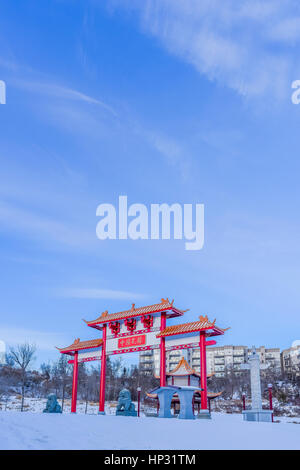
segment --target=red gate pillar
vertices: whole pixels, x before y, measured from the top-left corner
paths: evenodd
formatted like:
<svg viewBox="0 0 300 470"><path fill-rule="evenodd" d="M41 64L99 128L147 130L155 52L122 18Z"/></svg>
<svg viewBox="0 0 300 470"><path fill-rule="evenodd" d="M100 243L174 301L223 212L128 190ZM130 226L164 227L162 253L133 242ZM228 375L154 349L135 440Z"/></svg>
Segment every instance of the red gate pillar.
<svg viewBox="0 0 300 470"><path fill-rule="evenodd" d="M106 332L107 326L105 323L103 326L103 332L102 337L103 341L102 346L101 363L100 384L100 388L99 407L99 414L105 414L105 393L106 371Z"/></svg>
<svg viewBox="0 0 300 470"><path fill-rule="evenodd" d="M77 392L78 376L78 351L75 351L74 357L73 368L73 372L72 391L71 409L71 413L76 413Z"/></svg>
<svg viewBox="0 0 300 470"><path fill-rule="evenodd" d="M203 389L201 392L201 410L205 410L207 411L207 377L206 356L206 341L205 332L201 331L200 334L200 357L201 363L200 361L201 368L200 372L201 378L201 388Z"/></svg>
<svg viewBox="0 0 300 470"><path fill-rule="evenodd" d="M160 348L160 387L162 387L166 386L166 356L165 341L165 337L161 337ZM163 331L166 327L166 314L164 311L161 315L161 322L160 331Z"/></svg>

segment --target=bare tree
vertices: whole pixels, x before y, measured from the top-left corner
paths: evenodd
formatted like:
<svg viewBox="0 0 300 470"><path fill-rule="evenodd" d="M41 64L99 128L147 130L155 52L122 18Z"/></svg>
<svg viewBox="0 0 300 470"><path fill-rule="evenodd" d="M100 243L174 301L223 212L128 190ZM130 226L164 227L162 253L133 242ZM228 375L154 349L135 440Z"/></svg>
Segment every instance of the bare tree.
<svg viewBox="0 0 300 470"><path fill-rule="evenodd" d="M63 411L65 398L67 385L68 385L71 379L70 380L70 375L71 369L70 365L68 362L68 358L69 357L64 354L62 354L59 359L57 364L57 368L59 376L61 386L62 394L62 413Z"/></svg>
<svg viewBox="0 0 300 470"><path fill-rule="evenodd" d="M23 411L24 407L25 386L26 382L26 372L29 365L34 358L34 354L36 350L36 345L28 343L20 344L13 348L12 346L9 350L9 356L14 365L16 365L20 368L21 372L21 397L22 395L21 404L21 411Z"/></svg>
<svg viewBox="0 0 300 470"><path fill-rule="evenodd" d="M85 403L85 414L87 414L88 407L88 403L90 396L93 384L93 375L88 369L85 364L86 363L81 363L81 365L79 373L79 388L81 397L84 399Z"/></svg>
<svg viewBox="0 0 300 470"><path fill-rule="evenodd" d="M43 379L42 388L44 392L47 396L49 391L50 386L51 374L51 365L49 364L42 363L40 367Z"/></svg>

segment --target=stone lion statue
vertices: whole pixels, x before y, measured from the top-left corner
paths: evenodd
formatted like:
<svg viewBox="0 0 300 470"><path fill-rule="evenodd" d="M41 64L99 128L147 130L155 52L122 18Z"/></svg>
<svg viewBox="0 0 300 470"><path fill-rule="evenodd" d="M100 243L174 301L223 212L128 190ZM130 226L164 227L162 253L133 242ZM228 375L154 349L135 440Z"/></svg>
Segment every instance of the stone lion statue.
<svg viewBox="0 0 300 470"><path fill-rule="evenodd" d="M49 394L47 398L46 408L42 411L45 413L62 413L61 407L57 401L57 398L55 394Z"/></svg>
<svg viewBox="0 0 300 470"><path fill-rule="evenodd" d="M133 404L131 400L131 395L129 390L125 388L124 388L120 391L118 399L118 403L116 411L117 414L126 414L130 415L132 414L136 414L134 402Z"/></svg>

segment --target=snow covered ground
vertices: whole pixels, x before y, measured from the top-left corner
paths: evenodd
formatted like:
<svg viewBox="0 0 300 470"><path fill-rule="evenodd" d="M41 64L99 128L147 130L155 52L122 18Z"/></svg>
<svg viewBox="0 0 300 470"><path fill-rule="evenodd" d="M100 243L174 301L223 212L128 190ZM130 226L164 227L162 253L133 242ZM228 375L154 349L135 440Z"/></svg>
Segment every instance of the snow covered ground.
<svg viewBox="0 0 300 470"><path fill-rule="evenodd" d="M40 413L46 408L47 398L38 398L26 397L24 404L24 412ZM21 395L11 395L6 402L2 402L0 406L0 410L9 411L20 411L21 405ZM87 407L87 414L98 414L99 403L94 402L88 402ZM81 414L81 413L85 413L86 403L81 400L77 400L77 412ZM70 413L71 407L71 400L66 398L64 405L64 413ZM111 405L106 405L106 414L113 414L115 406ZM61 405L61 399L57 402Z"/></svg>
<svg viewBox="0 0 300 470"><path fill-rule="evenodd" d="M42 398L26 397L24 404L24 412L41 413L46 408L47 398ZM21 395L12 395L8 397L7 401L0 402L0 411L20 411L21 407ZM91 402L89 401L86 405L86 402L82 400L77 400L77 414L98 414L99 404L98 402ZM115 415L117 404L116 400L115 402L105 402L105 411L107 415ZM63 411L64 413L69 414L71 410L71 399L65 399ZM156 408L146 407L147 411L154 413L156 413ZM141 404L141 415L143 415L144 406L145 405ZM137 402L133 402L137 411ZM57 401L61 406L62 404L61 400Z"/></svg>
<svg viewBox="0 0 300 470"><path fill-rule="evenodd" d="M108 415L104 416L92 414L59 414L25 413L0 411L0 449L101 449L116 450L139 449L179 449L183 450L212 449L300 449L300 426L288 422L274 423L257 423L243 422L241 414L231 414L213 413L212 420L190 420L147 418L124 417Z"/></svg>

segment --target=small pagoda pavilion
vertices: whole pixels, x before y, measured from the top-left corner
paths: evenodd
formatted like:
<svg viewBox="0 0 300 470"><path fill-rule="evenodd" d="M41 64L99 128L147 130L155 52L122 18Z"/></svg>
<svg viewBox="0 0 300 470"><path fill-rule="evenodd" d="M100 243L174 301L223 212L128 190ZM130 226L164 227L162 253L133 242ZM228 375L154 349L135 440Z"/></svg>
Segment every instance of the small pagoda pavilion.
<svg viewBox="0 0 300 470"><path fill-rule="evenodd" d="M176 367L172 370L170 372L166 372L166 386L186 386L197 387L201 388L201 375L193 369L191 367L186 360L182 357L180 361ZM201 396L200 392L196 391L193 398L193 405L194 409L197 408L199 413L201 402ZM179 412L180 406L179 398L177 393L175 393L172 399L172 406L176 415ZM222 392L215 393L211 392L207 392L208 406L210 412L211 404L211 400L212 400L220 396ZM158 405L158 398L157 394L153 393L146 393L146 395L149 399L153 399L157 401L157 407ZM207 379L211 378L215 374L208 374ZM154 377L160 379L159 375Z"/></svg>

